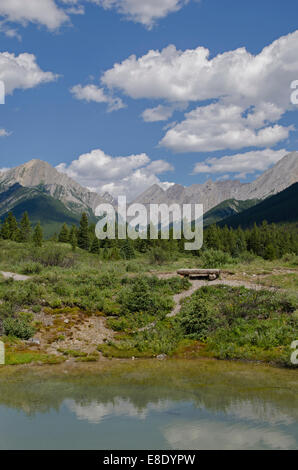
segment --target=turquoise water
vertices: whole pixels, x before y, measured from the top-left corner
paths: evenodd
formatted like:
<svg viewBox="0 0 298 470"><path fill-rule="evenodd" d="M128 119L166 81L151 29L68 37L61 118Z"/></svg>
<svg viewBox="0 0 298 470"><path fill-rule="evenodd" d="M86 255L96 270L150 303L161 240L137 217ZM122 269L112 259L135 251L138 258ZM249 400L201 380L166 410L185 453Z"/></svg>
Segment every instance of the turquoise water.
<svg viewBox="0 0 298 470"><path fill-rule="evenodd" d="M218 365L183 362L158 364L148 361L145 372L142 363L127 368L125 364L116 370L100 371L90 369L86 372L73 375L67 371L61 371L57 374L48 376L35 371L17 374L10 377L0 377L0 449L190 449L298 449L297 371L279 371L261 367L233 364Z"/></svg>

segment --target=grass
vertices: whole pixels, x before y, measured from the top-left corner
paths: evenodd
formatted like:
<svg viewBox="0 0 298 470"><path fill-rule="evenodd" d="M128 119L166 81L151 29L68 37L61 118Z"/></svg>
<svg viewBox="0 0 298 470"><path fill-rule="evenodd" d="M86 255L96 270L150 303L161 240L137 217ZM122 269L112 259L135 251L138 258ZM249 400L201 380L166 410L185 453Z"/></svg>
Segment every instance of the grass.
<svg viewBox="0 0 298 470"><path fill-rule="evenodd" d="M0 323L12 318L19 324L18 319L29 313L28 322L40 332L48 335L52 343L66 338L70 327L81 324L89 315L98 315L107 317L107 324L115 333L114 340L98 345L98 350L107 357L128 358L133 356L144 358L165 354L175 357L212 357L223 359L259 360L289 366L290 345L298 336L297 322L298 288L297 257L287 256L280 260L268 261L249 255L234 259L221 253L207 252L201 257L179 254L160 265L151 260L148 253L140 254L133 260L105 261L98 256L79 250L73 253L69 245L48 242L38 250L29 245L0 240L0 270L28 274L31 278L24 282L0 279ZM174 276L167 279L160 279L153 274L161 272L174 272L180 267L190 268L208 265L215 260L238 279L244 279L284 289L280 294L265 291L257 292L242 288L210 287L199 290L184 302L179 317L169 319L165 317L174 307L173 296L188 289L190 285L189 281ZM10 337L11 344L7 357L10 364L38 362L51 362L69 357L86 362L98 360L98 356L70 348L60 352L58 359L44 353L19 349ZM53 318L53 327L44 327L31 319L41 312ZM138 331L153 323L154 327ZM258 275L257 282L252 276ZM63 321L68 317L68 325Z"/></svg>
<svg viewBox="0 0 298 470"><path fill-rule="evenodd" d="M232 288L224 286L213 287L209 286L200 289L184 302L180 314L175 318L169 318L157 321L155 325L146 331L137 331L121 336L117 340L103 346L101 350L107 357L153 357L162 353L171 356L212 357L220 359L232 359L255 360L290 366L291 344L294 338L298 337L298 320L295 303L282 295L266 291L255 291L244 288Z"/></svg>

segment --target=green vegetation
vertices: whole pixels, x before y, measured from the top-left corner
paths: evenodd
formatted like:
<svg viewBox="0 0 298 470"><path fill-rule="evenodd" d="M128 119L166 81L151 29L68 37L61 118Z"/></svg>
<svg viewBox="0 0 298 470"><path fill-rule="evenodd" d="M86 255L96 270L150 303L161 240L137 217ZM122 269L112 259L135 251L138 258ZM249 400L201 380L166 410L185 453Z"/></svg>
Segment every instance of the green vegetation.
<svg viewBox="0 0 298 470"><path fill-rule="evenodd" d="M298 304L283 296L263 290L259 291L250 290L243 287L237 288L222 286L213 287L209 286L200 289L183 303L181 311L177 317L160 321L143 331L135 331L122 337L118 340L102 346L100 350L107 356L123 357L151 357L158 354L174 355L190 352L192 357L208 356L223 359L235 359L258 360L290 366L290 345L294 338L298 337L298 316L295 310ZM135 320L134 327L139 326Z"/></svg>
<svg viewBox="0 0 298 470"><path fill-rule="evenodd" d="M241 201L233 199L229 199L224 201L213 208L204 214L204 225L205 227L219 222L228 218L229 217L235 216L252 207L253 207L260 202L258 199L247 200L245 201Z"/></svg>
<svg viewBox="0 0 298 470"><path fill-rule="evenodd" d="M3 320L3 326L5 335L27 340L33 337L36 331L28 318L23 318L19 317L15 318L10 317Z"/></svg>
<svg viewBox="0 0 298 470"><path fill-rule="evenodd" d="M289 365L291 342L298 338L297 319L298 298L297 294L298 236L295 225L281 226L264 224L244 230L212 225L204 230L204 248L198 252L184 252L184 240L98 240L95 235L95 225L89 223L87 215L82 214L80 226L63 224L55 238L44 242L40 223L32 229L28 214L24 214L19 224L13 214L9 214L0 228L0 270L31 276L26 281L0 280L0 330L8 337L11 362L18 363L24 353L24 361L32 362L41 354L44 361L53 361L52 355L41 348L35 351L28 350L28 345L23 349L14 340L23 341L32 337L36 332L46 338L49 345L54 344L60 358L71 358L88 362L98 360L97 349L108 357L151 357L163 354L170 356L205 357L267 361L282 365ZM191 268L224 268L239 281L250 278L251 282L286 289L279 293L211 285L200 289L184 302L180 313L174 317L166 317L174 308L174 295L187 291L191 285L188 280L169 275L162 279L155 276L159 272L173 273L180 267ZM91 352L75 350L71 342L75 334L78 338L94 327L95 318L104 317L108 337L94 343ZM41 322L45 315L52 326L46 326ZM23 316L26 311L32 318ZM258 275L258 280L251 278Z"/></svg>
<svg viewBox="0 0 298 470"><path fill-rule="evenodd" d="M221 226L226 225L236 228L241 225L243 228L252 227L255 222L259 226L265 219L270 223L291 223L289 222L297 223L298 219L298 207L297 203L298 197L298 183L296 183L283 191L273 196L269 197L265 200L254 206L245 210L239 214L227 218L219 223Z"/></svg>
<svg viewBox="0 0 298 470"><path fill-rule="evenodd" d="M20 222L24 213L27 212L30 216L31 225L34 226L40 221L46 238L52 237L55 232L59 232L61 226L64 222L69 226L79 223L80 216L67 209L63 203L57 199L46 194L42 188L26 188L17 184L1 193L1 201L9 201L12 199L16 201L22 201L16 203L13 208L12 211L18 222ZM8 212L0 214L3 221L8 216Z"/></svg>

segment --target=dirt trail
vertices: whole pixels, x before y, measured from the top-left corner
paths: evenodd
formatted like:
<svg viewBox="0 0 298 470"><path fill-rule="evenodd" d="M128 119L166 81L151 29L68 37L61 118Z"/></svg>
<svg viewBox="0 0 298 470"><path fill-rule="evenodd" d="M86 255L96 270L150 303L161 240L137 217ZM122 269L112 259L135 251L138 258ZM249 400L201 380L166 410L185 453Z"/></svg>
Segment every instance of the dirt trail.
<svg viewBox="0 0 298 470"><path fill-rule="evenodd" d="M181 309L181 300L191 296L194 292L204 286L226 285L232 287L239 287L243 286L249 289L258 290L266 290L274 292L281 289L279 289L249 282L245 281L235 280L219 279L212 281L205 280L199 279L189 279L190 283L192 284L191 288L178 294L174 295L173 299L175 303L175 307L166 317L170 318L178 315ZM176 275L176 273L156 273L156 276L160 279L168 279ZM150 329L156 325L156 322L153 322L145 327L139 329L138 331L145 331Z"/></svg>
<svg viewBox="0 0 298 470"><path fill-rule="evenodd" d="M223 279L218 279L214 281L199 280L190 280L192 287L188 290L178 294L174 296L175 307L166 317L174 317L180 312L181 308L180 304L181 300L190 296L197 290L204 286L225 285L232 287L238 287L243 286L249 289L258 290L268 290L272 292L278 290L275 288L269 287L244 281L240 281ZM158 276L162 279L163 275Z"/></svg>
<svg viewBox="0 0 298 470"><path fill-rule="evenodd" d="M29 279L30 279L30 277L25 275L21 275L16 273L0 271L0 273L4 278L5 279L11 279L11 278L15 281L25 281Z"/></svg>

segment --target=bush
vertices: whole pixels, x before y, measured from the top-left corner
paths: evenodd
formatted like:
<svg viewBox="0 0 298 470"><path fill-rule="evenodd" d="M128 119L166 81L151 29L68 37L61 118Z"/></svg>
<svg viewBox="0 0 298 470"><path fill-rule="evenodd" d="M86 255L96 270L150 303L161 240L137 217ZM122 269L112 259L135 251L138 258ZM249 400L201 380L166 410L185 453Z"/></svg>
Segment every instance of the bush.
<svg viewBox="0 0 298 470"><path fill-rule="evenodd" d="M195 297L190 301L186 303L183 307L182 312L183 316L181 320L181 325L184 335L189 338L203 341L207 338L211 331L215 329L219 322L219 318L216 315L213 306L209 304L207 300L203 298Z"/></svg>
<svg viewBox="0 0 298 470"><path fill-rule="evenodd" d="M211 268L219 268L223 267L228 264L235 264L236 261L229 254L224 252L220 250L208 249L210 250L203 251L201 256L200 259L200 264L202 268L207 268L205 269Z"/></svg>
<svg viewBox="0 0 298 470"><path fill-rule="evenodd" d="M31 255L32 260L41 264L46 267L53 267L57 266L67 268L73 267L75 263L75 259L73 253L70 253L69 250L66 250L62 247L51 246L40 249L34 250Z"/></svg>
<svg viewBox="0 0 298 470"><path fill-rule="evenodd" d="M34 327L31 325L29 320L25 318L8 318L3 321L3 325L4 331L7 336L13 336L22 339L27 340L33 337L36 331Z"/></svg>
<svg viewBox="0 0 298 470"><path fill-rule="evenodd" d="M149 260L150 264L156 264L161 265L169 261L170 259L170 253L162 248L160 247L156 247L152 248L149 254Z"/></svg>
<svg viewBox="0 0 298 470"><path fill-rule="evenodd" d="M22 273L26 275L27 274L40 274L41 270L42 272L43 267L40 263L36 262L31 262L24 264L22 268Z"/></svg>
<svg viewBox="0 0 298 470"><path fill-rule="evenodd" d="M134 280L133 284L129 287L122 289L119 296L119 301L122 306L124 311L133 313L140 312L147 312L151 310L156 310L152 296L150 292L148 284L145 279L139 278Z"/></svg>
<svg viewBox="0 0 298 470"><path fill-rule="evenodd" d="M139 312L148 313L151 315L157 314L161 316L171 311L173 304L172 298L170 296L177 291L177 284L172 287L168 284L168 280L160 280L156 277L152 276L142 276L144 277L128 278L124 278L121 283L125 286L119 294L118 300L122 307L122 313L135 313Z"/></svg>

